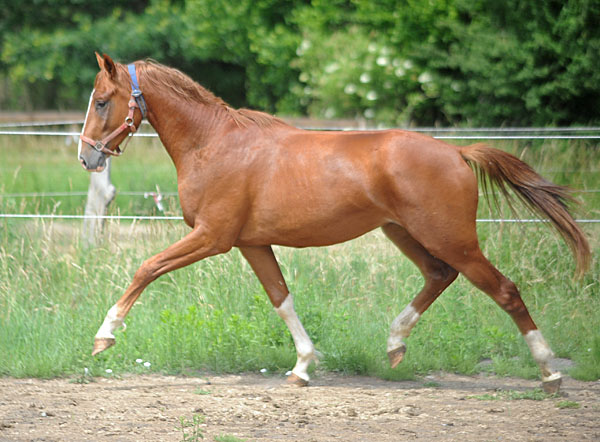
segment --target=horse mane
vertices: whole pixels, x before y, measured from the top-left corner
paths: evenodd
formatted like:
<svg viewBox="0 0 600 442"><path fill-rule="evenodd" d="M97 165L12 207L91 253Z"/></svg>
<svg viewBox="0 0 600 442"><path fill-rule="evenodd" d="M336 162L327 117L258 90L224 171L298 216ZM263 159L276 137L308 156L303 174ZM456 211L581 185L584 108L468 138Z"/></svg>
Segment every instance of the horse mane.
<svg viewBox="0 0 600 442"><path fill-rule="evenodd" d="M267 127L276 124L286 124L283 120L264 112L243 108L237 109L233 108L222 99L205 88L177 69L165 66L151 59L147 59L136 63L141 83L143 78L144 86L170 94L191 103L197 103L205 105L214 105L223 109L239 127L245 127L253 125L260 127Z"/></svg>

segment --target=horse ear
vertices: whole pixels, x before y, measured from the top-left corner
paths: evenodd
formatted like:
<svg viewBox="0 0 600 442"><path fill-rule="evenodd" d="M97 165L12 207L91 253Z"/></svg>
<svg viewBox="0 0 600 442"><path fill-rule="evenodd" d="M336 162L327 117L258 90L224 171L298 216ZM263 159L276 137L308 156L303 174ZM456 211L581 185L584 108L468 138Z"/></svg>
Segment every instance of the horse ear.
<svg viewBox="0 0 600 442"><path fill-rule="evenodd" d="M111 57L106 54L103 54L104 69L106 70L111 78L112 79L114 79L116 75L116 67L114 62L111 58Z"/></svg>
<svg viewBox="0 0 600 442"><path fill-rule="evenodd" d="M106 54L102 56L97 52L95 52L98 64L101 70L106 70L109 75L113 80L116 75L116 67L114 62L111 57Z"/></svg>
<svg viewBox="0 0 600 442"><path fill-rule="evenodd" d="M99 68L102 70L104 67L104 63L101 55L97 52L95 52L95 53Z"/></svg>

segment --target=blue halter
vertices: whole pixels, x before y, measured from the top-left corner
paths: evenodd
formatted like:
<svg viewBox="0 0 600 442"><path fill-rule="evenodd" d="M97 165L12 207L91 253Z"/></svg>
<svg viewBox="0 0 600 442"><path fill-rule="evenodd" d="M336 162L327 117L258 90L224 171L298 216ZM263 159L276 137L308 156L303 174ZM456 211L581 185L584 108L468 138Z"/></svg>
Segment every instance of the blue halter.
<svg viewBox="0 0 600 442"><path fill-rule="evenodd" d="M134 98L142 114L142 117L145 118L147 113L147 108L145 100L139 87L136 71L135 65L132 63L127 66L131 78L132 90L131 94Z"/></svg>

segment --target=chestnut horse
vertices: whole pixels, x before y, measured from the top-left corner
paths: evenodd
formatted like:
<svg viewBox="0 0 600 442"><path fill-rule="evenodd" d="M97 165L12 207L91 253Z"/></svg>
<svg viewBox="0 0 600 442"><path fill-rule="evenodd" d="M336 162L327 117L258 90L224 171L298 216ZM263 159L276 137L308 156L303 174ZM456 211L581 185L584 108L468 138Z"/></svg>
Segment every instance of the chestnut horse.
<svg viewBox="0 0 600 442"><path fill-rule="evenodd" d="M425 280L424 287L392 323L386 350L393 368L401 362L406 350L405 340L422 314L460 273L489 296L513 318L539 366L546 391L558 391L562 375L550 367L551 350L529 314L514 283L501 274L481 253L476 232L476 212L478 201L478 174L481 182L498 186L507 197L509 188L531 208L549 220L574 252L578 273L585 272L591 253L586 239L565 206L571 199L568 189L546 181L523 162L508 153L479 144L460 148L418 133L399 130L334 132L300 130L266 113L244 109L234 109L182 73L154 62L138 61L128 66L114 62L109 56L96 54L101 71L97 74L79 146L78 158L86 171L102 171L108 155L121 155L119 144L147 118L160 137L177 170L179 196L185 222L192 230L182 239L144 262L134 275L132 283L108 313L95 338L93 355L115 344L114 331L119 327L144 288L158 276L237 246L260 280L274 307L291 332L297 352L297 362L287 382L305 386L309 379L307 369L316 356L315 348L295 312L293 302L271 247L275 244L294 247L325 246L353 239L380 226L387 236L420 270Z"/></svg>

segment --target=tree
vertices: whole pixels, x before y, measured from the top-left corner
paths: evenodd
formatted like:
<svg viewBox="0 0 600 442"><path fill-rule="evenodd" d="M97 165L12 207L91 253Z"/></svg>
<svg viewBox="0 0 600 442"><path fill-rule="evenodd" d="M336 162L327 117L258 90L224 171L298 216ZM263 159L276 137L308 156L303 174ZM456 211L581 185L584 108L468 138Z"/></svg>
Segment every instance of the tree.
<svg viewBox="0 0 600 442"><path fill-rule="evenodd" d="M526 125L586 124L600 121L600 0L550 0L543 2L476 0L275 0L210 0L88 1L29 0L16 6L11 1L0 21L0 77L4 77L4 94L0 93L1 108L83 108L96 71L92 55L98 49L124 62L149 57L180 69L235 106L248 106L282 114L307 114L321 118L357 117L388 126L415 124Z"/></svg>

